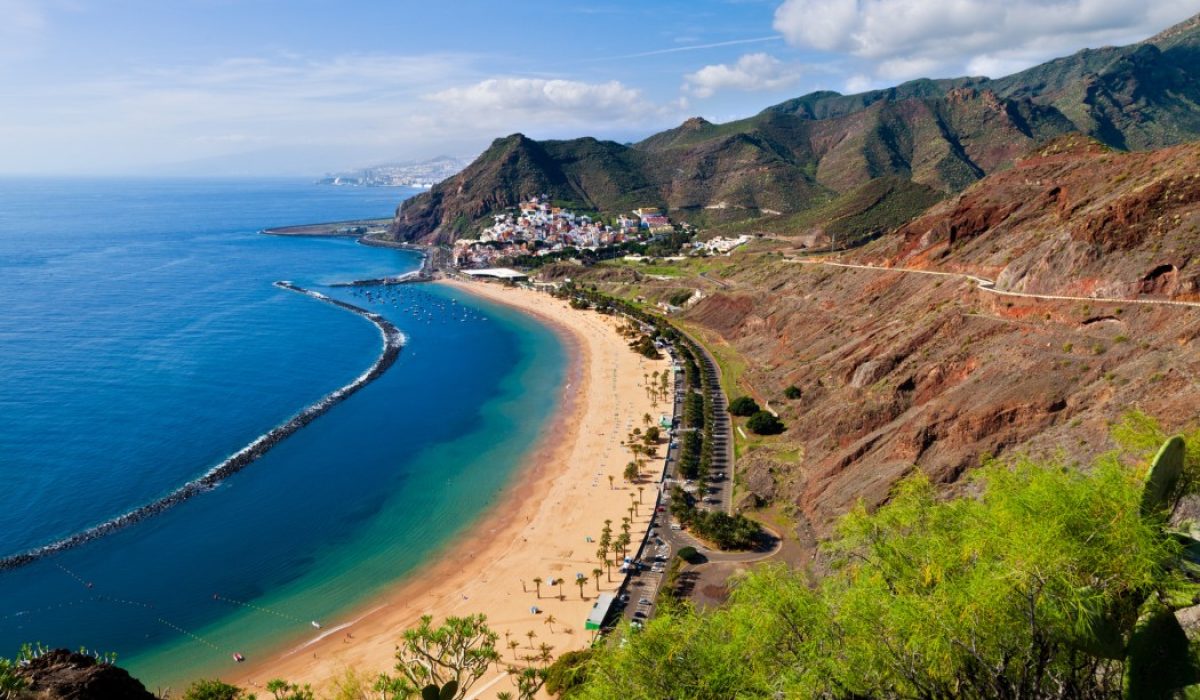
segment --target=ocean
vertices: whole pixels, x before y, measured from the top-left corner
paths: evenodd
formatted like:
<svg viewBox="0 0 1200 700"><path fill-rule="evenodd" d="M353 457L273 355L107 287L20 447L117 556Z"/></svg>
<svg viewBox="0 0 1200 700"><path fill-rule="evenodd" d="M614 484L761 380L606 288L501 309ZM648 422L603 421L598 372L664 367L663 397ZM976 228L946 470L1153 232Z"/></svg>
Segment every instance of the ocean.
<svg viewBox="0 0 1200 700"><path fill-rule="evenodd" d="M362 246L350 239L274 237L257 233L270 226L388 216L410 190L323 187L301 180L0 179L0 558L36 549L149 503L200 475L265 432L364 372L378 357L382 342L375 326L355 314L271 285L285 279L382 314L408 337L399 359L384 375L215 488L143 522L17 569L0 571L0 656L10 656L25 642L111 653L153 691L230 669L234 651L248 657L313 636L312 621L336 626L387 586L414 573L471 524L508 483L558 404L568 358L555 333L523 314L433 284L394 286L383 293L327 286L335 282L399 274L420 264L412 252Z"/></svg>

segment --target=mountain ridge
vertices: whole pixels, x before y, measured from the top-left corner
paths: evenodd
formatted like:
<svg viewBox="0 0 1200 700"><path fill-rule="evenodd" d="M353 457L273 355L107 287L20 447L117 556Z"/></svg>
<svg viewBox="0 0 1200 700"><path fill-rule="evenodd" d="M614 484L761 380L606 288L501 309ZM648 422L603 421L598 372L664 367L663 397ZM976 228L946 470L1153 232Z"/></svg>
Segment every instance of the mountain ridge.
<svg viewBox="0 0 1200 700"><path fill-rule="evenodd" d="M400 205L391 234L406 241L447 242L476 231L492 212L516 205L521 198L540 193L575 207L612 213L638 206L666 207L676 219L704 226L758 218L770 225L769 211L789 215L812 211L875 179L900 177L951 196L991 173L1010 167L1017 157L1058 136L1077 131L1120 150L1147 150L1200 139L1200 15L1129 46L1086 49L998 79L971 77L913 80L891 88L850 95L823 90L779 103L745 119L719 124L696 117L630 145L590 138L536 141L518 133L497 140L464 171ZM885 223L898 227L914 212L900 212Z"/></svg>

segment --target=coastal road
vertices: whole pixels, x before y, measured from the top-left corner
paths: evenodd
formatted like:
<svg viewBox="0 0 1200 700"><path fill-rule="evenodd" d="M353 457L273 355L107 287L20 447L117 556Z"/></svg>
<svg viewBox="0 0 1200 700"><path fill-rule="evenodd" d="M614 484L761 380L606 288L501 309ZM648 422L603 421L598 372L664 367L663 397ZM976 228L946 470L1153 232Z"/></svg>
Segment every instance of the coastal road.
<svg viewBox="0 0 1200 700"><path fill-rule="evenodd" d="M969 274L909 268L834 262L812 258L788 258L784 260L789 263L868 270L878 272L892 272L963 279L974 283L984 292L1002 296L1047 300L1152 305L1175 306L1200 308L1200 302L1177 301L1173 300L1073 296L1067 295L1050 295L997 289L995 281Z"/></svg>
<svg viewBox="0 0 1200 700"><path fill-rule="evenodd" d="M732 514L733 504L733 486L735 470L733 446L732 422L728 409L728 401L721 386L721 374L718 364L704 346L688 335L699 354L700 371L706 376L710 389L714 424L712 461L708 479L710 485L708 494L697 494L704 499L700 506L712 510L721 510ZM674 470L670 474L678 474Z"/></svg>
<svg viewBox="0 0 1200 700"><path fill-rule="evenodd" d="M779 540L774 538L764 550L748 552L724 552L708 548L685 531L672 529L669 511L671 486L682 482L678 470L679 447L677 442L678 426L671 434L655 507L647 533L634 559L650 567L630 574L617 594L628 597L621 616L630 621L647 619L653 615L655 602L663 584L665 571L675 553L685 546L694 547L708 562L752 562L772 557L779 549ZM699 353L700 371L706 374L710 388L714 415L713 453L709 493L703 496L715 502L701 503L700 507L732 512L734 462L733 457L732 422L727 409L727 398L722 390L720 370L714 358L698 343L689 336ZM674 388L674 417L676 427L682 419L683 403L687 392L701 389L684 386L681 380Z"/></svg>

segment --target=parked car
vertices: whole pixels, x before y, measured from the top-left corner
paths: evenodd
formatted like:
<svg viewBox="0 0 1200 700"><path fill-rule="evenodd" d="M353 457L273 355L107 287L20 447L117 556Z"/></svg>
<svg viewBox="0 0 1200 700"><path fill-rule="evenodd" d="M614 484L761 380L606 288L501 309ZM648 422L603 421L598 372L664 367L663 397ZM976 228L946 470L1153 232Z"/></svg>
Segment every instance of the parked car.
<svg viewBox="0 0 1200 700"><path fill-rule="evenodd" d="M638 601L639 605L643 605L648 606L652 605L652 601L650 599L643 597Z"/></svg>

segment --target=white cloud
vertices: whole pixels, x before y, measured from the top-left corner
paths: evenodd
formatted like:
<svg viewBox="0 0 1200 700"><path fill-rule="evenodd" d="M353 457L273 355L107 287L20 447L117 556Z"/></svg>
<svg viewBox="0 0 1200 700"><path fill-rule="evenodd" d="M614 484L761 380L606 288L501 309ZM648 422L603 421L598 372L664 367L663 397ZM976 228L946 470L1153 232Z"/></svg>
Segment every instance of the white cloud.
<svg viewBox="0 0 1200 700"><path fill-rule="evenodd" d="M584 114L617 116L639 108L641 93L618 82L590 83L569 80L530 78L490 78L471 85L446 89L429 95L430 100L466 110L488 110L494 112L543 115L552 119L577 117Z"/></svg>
<svg viewBox="0 0 1200 700"><path fill-rule="evenodd" d="M685 89L698 97L704 98L709 97L721 90L730 89L745 91L755 91L776 90L792 86L798 82L802 75L798 66L787 64L767 54L761 52L742 55L734 65L723 64L709 65L684 77Z"/></svg>
<svg viewBox="0 0 1200 700"><path fill-rule="evenodd" d="M775 11L774 26L792 46L847 55L858 59L860 70L876 79L901 80L919 77L948 77L967 73L1000 76L1085 47L1133 43L1195 13L1199 7L1173 0L992 0L785 0Z"/></svg>
<svg viewBox="0 0 1200 700"><path fill-rule="evenodd" d="M467 54L385 55L350 54L319 58L282 54L233 58L198 65L135 69L102 79L18 84L0 87L0 98L32 107L11 113L0 124L0 149L12 163L36 163L41 170L53 172L129 172L159 163L203 161L255 151L274 155L285 152L316 154L306 162L323 162L312 173L395 157L422 157L444 153L469 155L499 136L519 130L544 139L590 134L621 139L663 127L680 118L680 103L650 101L638 90L616 81L586 82L548 78L484 77L481 57ZM261 166L269 172L272 165L265 156Z"/></svg>

